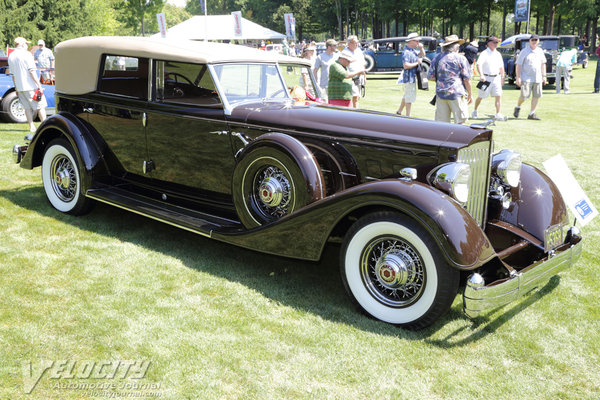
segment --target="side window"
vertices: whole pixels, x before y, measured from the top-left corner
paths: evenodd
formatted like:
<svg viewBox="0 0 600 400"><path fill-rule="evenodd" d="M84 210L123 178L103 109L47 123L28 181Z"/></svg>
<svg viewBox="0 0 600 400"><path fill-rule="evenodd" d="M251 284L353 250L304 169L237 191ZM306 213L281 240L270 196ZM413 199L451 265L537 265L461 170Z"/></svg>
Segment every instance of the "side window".
<svg viewBox="0 0 600 400"><path fill-rule="evenodd" d="M103 60L102 71L98 87L100 92L119 95L141 99L147 99L148 87L148 59L129 57L114 55L106 55Z"/></svg>
<svg viewBox="0 0 600 400"><path fill-rule="evenodd" d="M156 100L167 103L180 103L201 106L222 106L222 104L209 70L205 64L196 64L166 61L156 61Z"/></svg>

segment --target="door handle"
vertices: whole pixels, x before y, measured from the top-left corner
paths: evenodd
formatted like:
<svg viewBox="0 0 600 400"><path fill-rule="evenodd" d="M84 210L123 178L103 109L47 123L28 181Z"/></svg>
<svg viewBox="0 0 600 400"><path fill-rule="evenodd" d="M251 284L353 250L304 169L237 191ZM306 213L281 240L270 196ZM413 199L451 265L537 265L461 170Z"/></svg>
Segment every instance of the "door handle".
<svg viewBox="0 0 600 400"><path fill-rule="evenodd" d="M85 108L84 106L83 111L83 112L92 114L93 112L94 114L94 108Z"/></svg>
<svg viewBox="0 0 600 400"><path fill-rule="evenodd" d="M142 114L142 123L145 128L147 124L147 115L144 111Z"/></svg>

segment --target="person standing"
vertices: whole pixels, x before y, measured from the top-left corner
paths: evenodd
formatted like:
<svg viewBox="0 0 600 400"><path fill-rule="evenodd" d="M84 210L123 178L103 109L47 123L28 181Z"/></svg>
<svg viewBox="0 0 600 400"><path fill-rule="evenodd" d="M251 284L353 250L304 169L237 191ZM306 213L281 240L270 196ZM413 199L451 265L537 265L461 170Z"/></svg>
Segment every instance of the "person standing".
<svg viewBox="0 0 600 400"><path fill-rule="evenodd" d="M556 92L558 95L561 91L561 77L563 82L564 93L567 94L569 93L570 85L570 75L572 68L573 63L577 62L577 48L573 48L569 50L565 49L560 54L557 61L556 80Z"/></svg>
<svg viewBox="0 0 600 400"><path fill-rule="evenodd" d="M352 84L352 108L359 108L359 100L362 95L362 90L366 83L365 63L365 59L362 51L359 47L359 42L357 36L351 34L348 39L347 47L342 52L348 54L353 61L352 62L349 67L349 71L356 74Z"/></svg>
<svg viewBox="0 0 600 400"><path fill-rule="evenodd" d="M472 118L478 118L478 108L482 100L491 95L495 100L496 113L494 119L497 120L506 120L505 116L501 114L501 105L502 87L505 77L504 63L501 55L497 50L499 39L494 36L489 36L486 41L486 49L480 55L476 63L476 67L479 75L481 83L488 82L488 87L478 89L478 96L475 102Z"/></svg>
<svg viewBox="0 0 600 400"><path fill-rule="evenodd" d="M594 82L594 93L600 93L600 45L599 45L596 50L596 54L598 58L597 65Z"/></svg>
<svg viewBox="0 0 600 400"><path fill-rule="evenodd" d="M464 55L468 62L471 67L474 63L477 58L477 55L479 50L478 45L478 41L476 40L472 40L464 49Z"/></svg>
<svg viewBox="0 0 600 400"><path fill-rule="evenodd" d="M404 95L402 99L401 104L397 112L398 115L402 115L402 111L406 106L406 116L410 116L412 103L416 102L417 88L417 79L416 75L422 62L422 58L425 57L425 51L422 43L420 43L420 36L416 33L410 33L406 39L407 43L403 53L403 73Z"/></svg>
<svg viewBox="0 0 600 400"><path fill-rule="evenodd" d="M54 55L51 50L45 47L45 41L40 39L38 42L38 49L34 53L34 59L37 67L41 70L42 78L45 81L51 79L51 69L54 69L55 61Z"/></svg>
<svg viewBox="0 0 600 400"><path fill-rule="evenodd" d="M352 61L352 57L347 53L342 52L339 56L337 60L332 63L329 68L328 97L328 103L332 105L351 107L352 95L352 84L350 79L361 74L364 70L354 72L350 72L348 68Z"/></svg>
<svg viewBox="0 0 600 400"><path fill-rule="evenodd" d="M435 121L450 122L451 114L453 114L455 123L460 124L464 124L468 118L468 106L472 101L472 90L470 80L472 74L467 59L462 55L458 53L459 47L465 41L454 35L447 36L444 42L439 45L442 47L442 53L438 54L434 59L428 74L428 79L432 81L436 81L436 104Z"/></svg>
<svg viewBox="0 0 600 400"><path fill-rule="evenodd" d="M539 41L539 36L533 33L529 40L529 46L526 46L520 53L517 59L516 66L516 85L521 87L520 97L513 113L514 117L518 118L522 103L532 95L531 109L527 119L536 120L540 120L536 113L536 110L539 100L542 96L542 85L547 83L546 70L546 58L542 49L538 47Z"/></svg>
<svg viewBox="0 0 600 400"><path fill-rule="evenodd" d="M47 107L46 97L42 95L40 100L34 100L34 96L37 88L40 92L43 88L36 74L36 67L33 55L28 50L28 45L29 41L22 37L17 37L14 41L15 49L10 55L8 59L8 63L17 95L24 109L30 132L35 132L36 128L33 122L34 115L38 114L40 121L45 120L46 116L45 108Z"/></svg>
<svg viewBox="0 0 600 400"><path fill-rule="evenodd" d="M316 77L318 72L320 69L319 84L321 90L321 94L325 102L329 101L327 95L327 90L329 79L329 68L332 63L337 59L337 42L333 39L327 39L326 44L326 50L318 56L315 62L313 72Z"/></svg>

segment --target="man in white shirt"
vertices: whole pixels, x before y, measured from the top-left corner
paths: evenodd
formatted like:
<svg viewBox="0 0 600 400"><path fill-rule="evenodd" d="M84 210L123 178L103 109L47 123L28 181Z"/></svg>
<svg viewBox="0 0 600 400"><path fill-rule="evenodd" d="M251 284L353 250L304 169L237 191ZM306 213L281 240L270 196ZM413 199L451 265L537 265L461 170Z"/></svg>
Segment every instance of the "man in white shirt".
<svg viewBox="0 0 600 400"><path fill-rule="evenodd" d="M34 59L38 68L41 69L42 76L44 80L49 80L53 75L50 70L54 68L55 59L53 54L51 50L45 47L45 41L40 39L38 42L38 49L34 53Z"/></svg>
<svg viewBox="0 0 600 400"><path fill-rule="evenodd" d="M535 113L539 100L542 96L542 85L547 83L546 70L546 57L542 49L538 47L539 41L539 36L533 33L529 40L529 46L526 46L520 53L517 59L516 68L516 85L521 87L521 91L517 106L515 107L513 115L518 118L522 103L532 94L531 109L528 119L535 120L541 120Z"/></svg>
<svg viewBox="0 0 600 400"><path fill-rule="evenodd" d="M476 67L480 77L480 87L485 81L490 86L479 88L478 92L478 96L475 102L472 117L477 119L478 115L477 110L482 100L490 96L494 97L496 110L495 120L506 120L505 116L501 114L501 105L502 87L504 80L505 74L503 58L497 50L499 39L494 36L487 37L487 48L480 54L476 64Z"/></svg>
<svg viewBox="0 0 600 400"><path fill-rule="evenodd" d="M9 70L10 70L18 97L25 111L26 117L30 128L30 132L35 132L36 128L33 122L33 118L36 112L41 122L46 118L45 106L47 107L46 97L42 95L40 100L33 100L36 89L42 90L42 86L36 72L36 67L33 56L28 50L28 45L29 41L22 37L17 37L14 42L15 44L15 49L10 55L8 59Z"/></svg>
<svg viewBox="0 0 600 400"><path fill-rule="evenodd" d="M315 76L317 76L317 73L320 69L319 84L321 91L321 98L327 103L328 100L327 95L327 90L329 79L329 68L332 63L337 59L337 42L333 39L328 39L325 44L326 44L326 51L317 56L317 58L315 62L313 71Z"/></svg>
<svg viewBox="0 0 600 400"><path fill-rule="evenodd" d="M362 51L359 47L359 42L357 36L351 34L347 39L347 47L342 51L349 55L353 61L348 68L350 73L356 73L362 71L362 73L357 75L353 80L352 89L352 108L359 108L359 100L362 95L362 89L366 83L366 73L364 72L365 66L365 59Z"/></svg>

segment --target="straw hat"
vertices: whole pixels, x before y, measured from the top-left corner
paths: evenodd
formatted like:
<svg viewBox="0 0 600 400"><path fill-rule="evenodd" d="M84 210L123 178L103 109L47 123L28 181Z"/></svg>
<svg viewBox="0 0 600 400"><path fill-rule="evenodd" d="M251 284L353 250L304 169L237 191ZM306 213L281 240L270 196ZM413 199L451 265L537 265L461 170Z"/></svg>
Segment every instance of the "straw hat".
<svg viewBox="0 0 600 400"><path fill-rule="evenodd" d="M463 44L465 41L463 39L459 39L457 35L452 35L445 37L445 38L444 42L439 45L443 47L444 47L448 45L456 43L461 44Z"/></svg>

